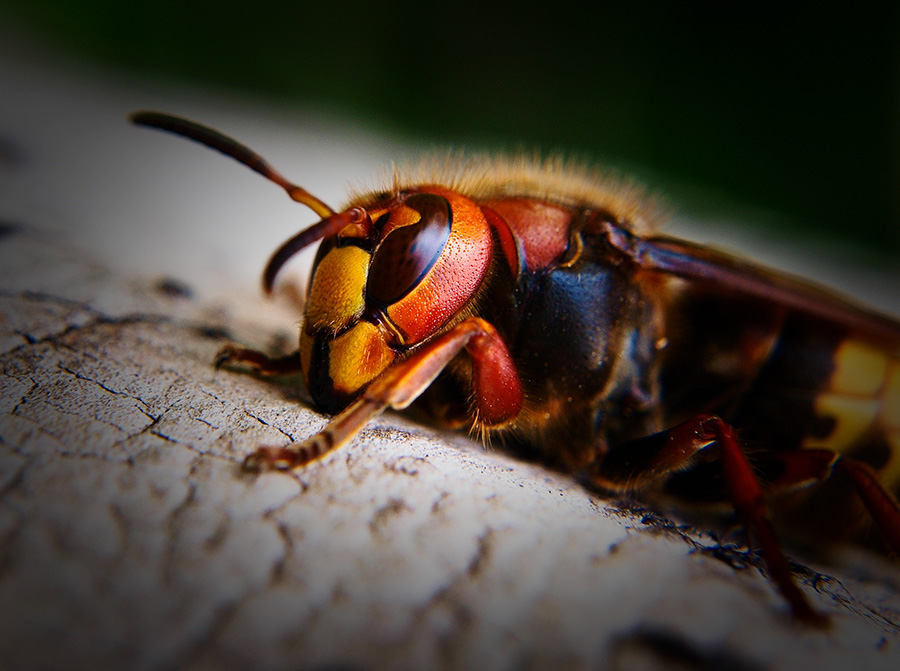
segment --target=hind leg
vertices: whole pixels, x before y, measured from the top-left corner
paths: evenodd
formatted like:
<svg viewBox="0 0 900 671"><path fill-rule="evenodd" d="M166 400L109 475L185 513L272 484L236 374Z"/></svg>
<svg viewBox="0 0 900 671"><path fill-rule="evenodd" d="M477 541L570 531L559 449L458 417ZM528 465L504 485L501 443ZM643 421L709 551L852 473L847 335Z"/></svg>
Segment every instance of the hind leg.
<svg viewBox="0 0 900 671"><path fill-rule="evenodd" d="M771 523L763 489L752 468L733 428L719 417L703 415L671 429L615 447L604 457L595 478L598 483L616 487L640 487L663 479L692 465L700 454L713 449L717 455L727 495L748 535L758 546L770 578L790 605L796 617L808 623L820 626L826 623L826 618L814 610L794 580L789 563L776 537ZM822 479L828 476L837 456L818 449L807 456L791 453L791 463L786 465L781 486Z"/></svg>

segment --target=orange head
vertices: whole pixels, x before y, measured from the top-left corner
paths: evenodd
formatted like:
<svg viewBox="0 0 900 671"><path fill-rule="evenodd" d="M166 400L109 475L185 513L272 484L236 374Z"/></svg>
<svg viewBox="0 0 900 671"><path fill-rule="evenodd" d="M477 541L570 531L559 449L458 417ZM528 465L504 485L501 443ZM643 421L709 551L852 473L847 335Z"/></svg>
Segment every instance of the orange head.
<svg viewBox="0 0 900 671"><path fill-rule="evenodd" d="M310 392L322 409L333 413L343 407L395 360L460 319L486 277L492 256L492 233L484 214L475 203L455 192L436 186L424 186L383 197L331 216L313 226L325 234L314 263L300 339L301 362ZM268 290L280 267L291 255L311 242L305 230L276 252L265 272L265 283Z"/></svg>

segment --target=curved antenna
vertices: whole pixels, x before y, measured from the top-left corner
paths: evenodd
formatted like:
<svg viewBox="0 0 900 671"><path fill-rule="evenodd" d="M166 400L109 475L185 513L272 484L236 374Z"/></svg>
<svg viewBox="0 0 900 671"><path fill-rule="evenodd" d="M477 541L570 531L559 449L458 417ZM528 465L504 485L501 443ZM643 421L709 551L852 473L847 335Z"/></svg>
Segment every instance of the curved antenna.
<svg viewBox="0 0 900 671"><path fill-rule="evenodd" d="M344 212L332 214L313 225L302 230L282 244L271 256L263 272L263 286L266 293L271 293L275 278L282 267L292 256L304 248L321 239L335 235L349 225L358 224L361 218L361 210L357 208L352 208Z"/></svg>
<svg viewBox="0 0 900 671"><path fill-rule="evenodd" d="M218 151L234 159L282 187L293 200L307 206L323 219L334 215L334 210L322 201L301 187L289 182L260 155L232 138L199 123L180 117L164 113L151 111L139 111L129 115L129 119L137 125L161 129L192 140Z"/></svg>

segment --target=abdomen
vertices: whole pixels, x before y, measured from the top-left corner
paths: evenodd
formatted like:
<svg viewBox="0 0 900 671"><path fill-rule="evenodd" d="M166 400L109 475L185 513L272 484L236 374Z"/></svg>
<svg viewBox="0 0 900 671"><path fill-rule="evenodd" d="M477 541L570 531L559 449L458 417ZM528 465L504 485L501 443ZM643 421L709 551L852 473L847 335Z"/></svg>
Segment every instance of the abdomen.
<svg viewBox="0 0 900 671"><path fill-rule="evenodd" d="M883 343L868 340L840 326L800 315L792 315L787 318L770 357L738 406L732 420L745 440L763 442L773 449L824 448L865 462L876 470L887 487L897 492L900 485L900 348L891 349Z"/></svg>
<svg viewBox="0 0 900 671"><path fill-rule="evenodd" d="M900 344L869 339L838 323L792 311L757 300L736 298L687 288L668 305L666 329L671 338L670 351L665 353L662 374L662 401L668 425L674 425L701 413L714 412L733 424L749 452L760 450L781 451L820 447L864 461L877 470L888 487L896 491L900 486Z"/></svg>

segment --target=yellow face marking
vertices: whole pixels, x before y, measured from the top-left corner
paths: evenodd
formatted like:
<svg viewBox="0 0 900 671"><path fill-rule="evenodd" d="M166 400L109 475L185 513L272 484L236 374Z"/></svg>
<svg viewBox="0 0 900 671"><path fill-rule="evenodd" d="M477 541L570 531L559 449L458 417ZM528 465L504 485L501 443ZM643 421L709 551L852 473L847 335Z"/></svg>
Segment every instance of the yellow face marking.
<svg viewBox="0 0 900 671"><path fill-rule="evenodd" d="M381 239L383 239L392 231L397 228L414 224L421 220L421 213L414 209L404 204L392 208L390 212L390 217L383 227L381 233Z"/></svg>
<svg viewBox="0 0 900 671"><path fill-rule="evenodd" d="M396 355L387 345L383 334L373 323L361 321L329 344L329 374L336 390L352 395L379 375L393 362Z"/></svg>
<svg viewBox="0 0 900 671"><path fill-rule="evenodd" d="M889 356L882 351L860 341L851 339L843 342L834 354L835 370L830 380L830 390L836 393L857 396L877 397L881 394L889 366Z"/></svg>
<svg viewBox="0 0 900 671"><path fill-rule="evenodd" d="M315 270L306 307L307 328L338 331L360 316L364 308L364 296L370 257L369 253L355 246L349 246L332 249L322 258Z"/></svg>
<svg viewBox="0 0 900 671"><path fill-rule="evenodd" d="M391 223L400 226L404 226L413 224L417 222L421 219L421 213L405 204L393 209L390 218Z"/></svg>

